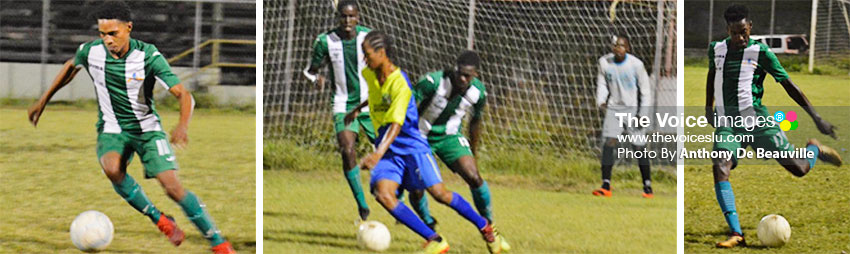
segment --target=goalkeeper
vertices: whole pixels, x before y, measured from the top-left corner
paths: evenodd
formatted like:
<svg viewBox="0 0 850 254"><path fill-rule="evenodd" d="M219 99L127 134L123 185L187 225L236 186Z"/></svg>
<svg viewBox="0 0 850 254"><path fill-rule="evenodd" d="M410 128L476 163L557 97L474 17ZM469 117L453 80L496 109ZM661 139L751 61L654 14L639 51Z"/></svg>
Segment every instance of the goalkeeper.
<svg viewBox="0 0 850 254"><path fill-rule="evenodd" d="M617 143L617 136L624 133L628 135L645 135L645 128L628 128L624 130L624 123L620 123L615 116L618 113L628 113L646 116L649 112L649 108L652 104L652 87L642 61L633 55L629 54L630 44L627 37L621 35L613 37L612 52L603 56L599 60L599 69L597 77L597 105L606 110L602 131L603 144L601 163L603 182L601 188L593 191L593 195L608 197L612 196L610 182L612 169L614 161L614 149ZM653 192L651 186L649 158L643 157L638 162L643 182L643 198L653 198ZM645 142L641 141L632 142L636 152L645 149Z"/></svg>

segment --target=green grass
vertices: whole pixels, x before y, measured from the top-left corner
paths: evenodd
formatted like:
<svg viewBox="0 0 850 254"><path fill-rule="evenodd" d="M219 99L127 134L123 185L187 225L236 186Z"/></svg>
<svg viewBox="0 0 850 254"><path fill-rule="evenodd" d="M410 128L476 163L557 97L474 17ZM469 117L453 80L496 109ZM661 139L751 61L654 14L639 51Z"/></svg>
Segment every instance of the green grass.
<svg viewBox="0 0 850 254"><path fill-rule="evenodd" d="M186 241L178 248L173 247L149 220L137 212L115 193L110 183L101 171L95 152L97 110L71 105L49 105L36 129L26 120L26 108L18 106L0 109L0 163L3 167L0 171L0 219L0 253L80 253L70 241L68 230L71 222L77 214L87 210L98 210L108 215L115 226L115 235L111 244L104 253L209 253L209 244L184 215L179 206L168 198L156 180L143 180L143 171L137 156L127 170L141 185L151 199L161 210L174 216L187 235ZM181 168L178 173L184 186L198 195L206 205L217 225L240 253L255 253L255 137L254 114L238 113L212 113L198 109L192 120L189 132L189 148L177 151L178 161ZM177 123L177 112L160 110L165 129L169 130Z"/></svg>
<svg viewBox="0 0 850 254"><path fill-rule="evenodd" d="M801 178L794 177L773 160L742 159L730 178L735 193L737 209L742 227L750 247L731 250L716 250L713 244L724 239L728 228L716 201L710 161L687 161L685 168L685 251L689 253L839 253L850 250L850 213L846 212L850 198L846 183L850 181L850 166L846 165L839 168L819 162L809 174ZM807 138L816 138L826 145L836 148L846 161L850 156L848 140L850 140L850 101L845 98L850 92L850 77L843 75L813 75L793 72L789 75L816 107L821 116L837 126L838 141L819 133L810 117L793 102L781 86L768 77L765 82L765 93L763 102L771 113L777 110L794 110L798 112L799 129L786 133L791 143L800 146L804 145ZM761 217L773 213L783 215L792 226L791 242L780 248L766 248L757 240L756 227ZM703 67L685 67L685 100L688 111L701 113L705 98L705 77L707 70ZM692 133L710 133L714 129L704 128L687 128ZM712 144L685 144L689 148L708 147Z"/></svg>
<svg viewBox="0 0 850 254"><path fill-rule="evenodd" d="M654 172L657 180L654 184L658 194L655 199L647 200L640 197L640 178L636 168L620 168L614 172L615 197L603 200L588 193L599 184L598 166L591 160L579 161L558 159L553 156L519 151L490 151L480 156L482 175L491 187L494 209L498 227L513 246L512 253L555 253L574 252L597 253L675 253L675 175L664 171ZM356 207L341 172L341 163L337 154L298 146L290 141L267 141L265 142L264 159L264 251L268 253L363 253L356 245L355 234ZM473 227L450 209L429 198L432 213L439 221L438 231L447 237L455 253L477 253L486 252L484 243ZM394 219L367 193L367 199L372 210L370 218L387 224L393 236L393 243L388 253L408 253L419 250L423 241L405 226L394 224ZM459 193L471 202L469 190L463 181L441 164L443 178L450 189ZM362 181L368 189L369 173L362 170Z"/></svg>
<svg viewBox="0 0 850 254"><path fill-rule="evenodd" d="M592 196L587 193L579 194L544 191L527 187L490 184L497 227L512 245L512 253L674 253L676 244L675 226L676 222L675 196L662 196L647 201L638 195L616 193L613 198L605 199ZM287 170L264 170L264 252L269 253L364 253L356 244L356 207L341 173L325 171L298 172ZM429 198L432 215L440 222L436 229L450 242L452 253L486 253L486 247L475 227L451 210ZM388 226L393 238L390 248L384 253L411 253L419 250L424 242L421 238L403 225L395 224L393 218L369 195L367 199L372 210L370 220L378 220ZM468 189L459 177L443 173L449 188L458 192L471 202ZM363 171L363 182L368 184L368 173Z"/></svg>

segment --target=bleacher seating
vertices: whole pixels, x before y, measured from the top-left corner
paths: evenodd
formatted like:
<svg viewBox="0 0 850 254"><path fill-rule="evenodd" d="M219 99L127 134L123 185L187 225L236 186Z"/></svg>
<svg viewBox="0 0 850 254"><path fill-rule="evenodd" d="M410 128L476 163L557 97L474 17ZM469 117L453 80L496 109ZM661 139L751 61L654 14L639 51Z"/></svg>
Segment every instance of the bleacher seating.
<svg viewBox="0 0 850 254"><path fill-rule="evenodd" d="M136 39L155 44L163 55L170 57L192 47L194 42L195 2L143 0L145 1L128 1L134 14L134 26L131 36ZM42 10L43 2L34 0L4 0L0 8L0 61L9 62L41 62ZM102 1L84 0L51 0L49 11L51 16L48 28L48 42L47 63L61 63L72 57L80 44L98 38L95 21L88 17L89 11L94 9ZM256 3L203 3L201 42L214 38L255 40L256 21L255 16ZM256 45L222 45L220 52L220 61L243 63L255 63ZM223 77L248 78L253 83L255 69L222 68ZM192 56L171 64L175 66L192 66ZM220 4L223 16L221 21L214 21L215 4ZM209 64L210 60L209 49L202 51L201 66ZM238 80L234 82L221 82L229 84L245 84ZM215 30L220 31L220 36L214 37ZM234 72L246 75L231 75Z"/></svg>

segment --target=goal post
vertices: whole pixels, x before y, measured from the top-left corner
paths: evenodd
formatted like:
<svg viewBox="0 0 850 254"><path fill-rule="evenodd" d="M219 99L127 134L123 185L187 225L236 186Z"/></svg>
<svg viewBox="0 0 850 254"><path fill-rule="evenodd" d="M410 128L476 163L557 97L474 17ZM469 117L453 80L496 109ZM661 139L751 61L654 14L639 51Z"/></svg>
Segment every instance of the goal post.
<svg viewBox="0 0 850 254"><path fill-rule="evenodd" d="M815 66L822 65L830 65L835 66L845 71L850 75L850 0L812 0L812 11L811 28L809 42L809 64L808 68L809 72L813 72Z"/></svg>
<svg viewBox="0 0 850 254"><path fill-rule="evenodd" d="M481 144L484 149L522 149L555 154L566 157L594 157L598 155L603 112L596 106L595 99L598 58L610 52L611 37L619 33L629 36L633 54L643 61L655 84L656 106L675 106L676 100L676 49L676 1L633 0L627 1L593 0L389 0L385 1L358 1L361 13L360 25L386 32L395 39L397 50L396 64L409 73L412 82L428 72L450 67L458 53L467 48L475 49L483 59L479 71L488 93ZM288 139L302 145L316 146L329 151L335 149L336 140L333 134L331 109L332 83L319 87L304 79L300 73L308 63L311 53L310 44L318 34L336 27L334 0L292 1L288 4L278 1L264 0L264 137L268 139Z"/></svg>

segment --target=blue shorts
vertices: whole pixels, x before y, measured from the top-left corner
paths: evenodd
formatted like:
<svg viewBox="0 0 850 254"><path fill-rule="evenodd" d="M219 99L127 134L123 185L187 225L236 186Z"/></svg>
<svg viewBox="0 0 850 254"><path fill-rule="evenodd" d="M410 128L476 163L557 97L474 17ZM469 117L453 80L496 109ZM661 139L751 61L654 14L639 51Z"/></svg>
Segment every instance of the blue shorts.
<svg viewBox="0 0 850 254"><path fill-rule="evenodd" d="M422 190L442 182L440 173L434 158L430 152L405 155L396 154L388 150L381 160L377 164L372 171L370 183L371 190L374 191L376 183L380 180L390 180L400 184L401 187L408 190Z"/></svg>

